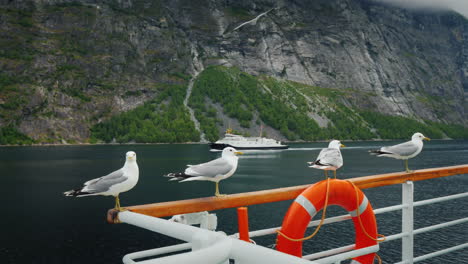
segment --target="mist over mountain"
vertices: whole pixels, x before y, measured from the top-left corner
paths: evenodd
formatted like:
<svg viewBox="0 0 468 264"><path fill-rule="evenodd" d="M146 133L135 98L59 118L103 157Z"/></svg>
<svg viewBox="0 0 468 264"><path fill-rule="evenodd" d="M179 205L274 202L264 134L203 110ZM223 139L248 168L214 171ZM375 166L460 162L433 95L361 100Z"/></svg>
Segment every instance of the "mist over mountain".
<svg viewBox="0 0 468 264"><path fill-rule="evenodd" d="M413 0L409 1L403 0L374 0L387 3L405 8L420 10L424 10L443 11L453 11L458 13L462 15L466 18L468 18L468 2L463 0L446 0L442 1L438 0Z"/></svg>
<svg viewBox="0 0 468 264"><path fill-rule="evenodd" d="M283 140L297 140L406 138L416 130L436 138L468 138L468 26L466 3L452 0L441 6L438 1L411 1L414 5L401 4L406 1L377 0L215 1L149 1L133 0L69 1L55 0L13 1L0 0L0 144L116 142L192 142L217 139L229 126L244 134L257 135L261 129L268 136Z"/></svg>

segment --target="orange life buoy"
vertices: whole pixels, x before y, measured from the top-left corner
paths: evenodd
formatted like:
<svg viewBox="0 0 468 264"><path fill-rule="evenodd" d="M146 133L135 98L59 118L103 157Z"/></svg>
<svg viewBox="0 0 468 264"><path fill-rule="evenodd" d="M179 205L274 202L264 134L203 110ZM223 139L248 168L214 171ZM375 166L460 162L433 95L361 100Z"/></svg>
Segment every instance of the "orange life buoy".
<svg viewBox="0 0 468 264"><path fill-rule="evenodd" d="M277 250L286 253L302 258L302 241L293 241L284 237L297 238L303 238L308 224L318 211L322 210L325 204L327 189L327 180L316 183L309 187L297 197L287 212L282 225L280 232L277 237ZM348 181L333 179L329 179L329 184L328 205L339 205L349 212L352 217L355 230L355 241L356 249L372 246L377 244L377 228L375 216L371 205L367 198L362 191L357 188L357 196L354 185ZM372 253L354 258L352 263L367 264L372 264L376 253ZM360 213L359 218L365 230L362 229L356 212ZM357 210L356 196L359 202L359 210Z"/></svg>

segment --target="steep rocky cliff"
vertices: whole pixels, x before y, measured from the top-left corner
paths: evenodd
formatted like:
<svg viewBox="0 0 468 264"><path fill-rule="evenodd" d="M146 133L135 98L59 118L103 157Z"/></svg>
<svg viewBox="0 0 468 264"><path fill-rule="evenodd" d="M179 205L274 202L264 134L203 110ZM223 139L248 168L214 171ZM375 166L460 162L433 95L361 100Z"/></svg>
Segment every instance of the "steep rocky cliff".
<svg viewBox="0 0 468 264"><path fill-rule="evenodd" d="M136 0L82 1L43 0L27 1L0 0L0 126L26 135L39 142L86 142L90 140L92 127L126 111L145 106L157 115L164 115L181 123L189 117L188 109L180 104L180 96L166 92L175 87L188 87L190 78L211 65L235 68L252 76L273 78L278 81L287 80L332 91L340 91L340 97L327 104L325 96L311 100L314 89L306 89L302 92L310 108L305 114L323 128L334 121L326 114L334 111L337 104L345 106L352 111L374 111L382 114L408 117L423 122L434 121L439 123L468 125L466 114L468 105L468 21L458 14L447 12L426 12L410 11L366 0L226 1L140 1ZM206 96L206 103L211 104L218 113L218 132L240 119L227 115L225 106ZM198 137L194 125L190 124L183 130L187 137L156 138L151 141L192 141ZM270 134L288 138L286 131L267 123ZM252 118L251 125L237 123L239 128L248 127L254 132L264 120ZM159 122L153 129L170 131L178 129L167 122ZM254 116L259 116L259 109L250 109ZM294 138L306 140L298 132ZM173 116L170 111L183 113ZM289 100L279 100L286 105ZM129 142L136 139L125 137ZM267 84L263 89L270 90ZM148 116L139 117L150 120Z"/></svg>

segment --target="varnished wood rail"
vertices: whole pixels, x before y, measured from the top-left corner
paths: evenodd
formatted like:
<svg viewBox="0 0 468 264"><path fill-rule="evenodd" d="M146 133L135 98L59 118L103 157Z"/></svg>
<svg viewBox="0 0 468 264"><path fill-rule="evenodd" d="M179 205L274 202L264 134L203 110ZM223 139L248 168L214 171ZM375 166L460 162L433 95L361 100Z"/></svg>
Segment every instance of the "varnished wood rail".
<svg viewBox="0 0 468 264"><path fill-rule="evenodd" d="M163 217L182 214L205 211L210 211L228 208L275 202L294 199L308 187L312 185L301 185L297 186L259 191L228 195L223 197L210 197L175 201L149 204L124 207L130 211L156 217ZM346 179L352 182L361 189L371 188L384 186L403 183L407 181L418 181L449 176L463 174L468 174L468 164L463 165L417 170L411 173L399 172ZM114 209L109 209L106 220L110 223L118 223L118 212Z"/></svg>

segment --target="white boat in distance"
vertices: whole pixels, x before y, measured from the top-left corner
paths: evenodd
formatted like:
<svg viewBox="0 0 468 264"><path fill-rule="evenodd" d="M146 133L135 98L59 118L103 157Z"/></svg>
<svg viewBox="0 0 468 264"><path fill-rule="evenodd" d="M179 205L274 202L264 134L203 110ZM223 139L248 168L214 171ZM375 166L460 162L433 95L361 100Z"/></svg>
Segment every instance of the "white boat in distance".
<svg viewBox="0 0 468 264"><path fill-rule="evenodd" d="M225 137L215 142L208 143L211 148L211 151L220 151L227 147L233 147L238 150L269 150L286 149L290 147L287 145L282 145L281 142L273 139L262 137L246 137L239 135L233 134L229 128L225 133Z"/></svg>

